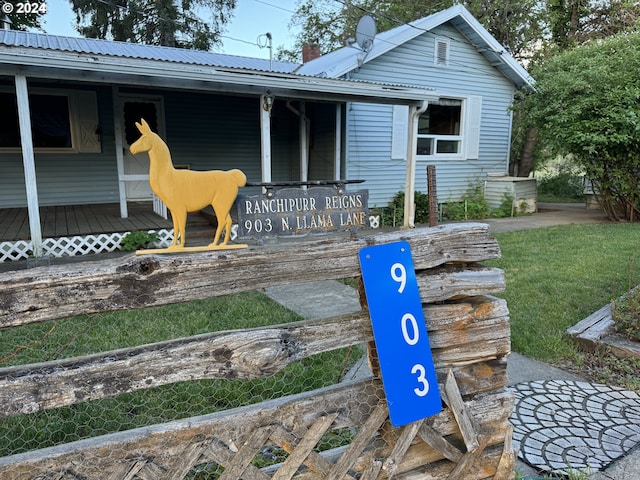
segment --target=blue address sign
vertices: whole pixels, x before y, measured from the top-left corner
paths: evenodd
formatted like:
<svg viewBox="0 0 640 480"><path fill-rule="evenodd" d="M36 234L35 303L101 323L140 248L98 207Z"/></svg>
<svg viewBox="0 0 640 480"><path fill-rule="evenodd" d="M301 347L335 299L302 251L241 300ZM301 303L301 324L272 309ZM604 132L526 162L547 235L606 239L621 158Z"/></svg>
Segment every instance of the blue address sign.
<svg viewBox="0 0 640 480"><path fill-rule="evenodd" d="M394 427L402 426L436 414L441 411L442 405L419 293L410 246L407 242L396 242L387 244L362 248L359 253L361 269L380 366L383 384L387 400L391 422Z"/></svg>

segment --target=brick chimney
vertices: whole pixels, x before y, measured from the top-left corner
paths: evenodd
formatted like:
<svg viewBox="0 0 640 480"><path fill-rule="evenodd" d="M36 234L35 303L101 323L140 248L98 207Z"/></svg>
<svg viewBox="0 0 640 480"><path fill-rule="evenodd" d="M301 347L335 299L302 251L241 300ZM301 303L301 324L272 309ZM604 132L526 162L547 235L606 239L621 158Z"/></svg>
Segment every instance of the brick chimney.
<svg viewBox="0 0 640 480"><path fill-rule="evenodd" d="M302 58L304 64L312 60L321 56L320 46L317 44L305 44L302 49Z"/></svg>

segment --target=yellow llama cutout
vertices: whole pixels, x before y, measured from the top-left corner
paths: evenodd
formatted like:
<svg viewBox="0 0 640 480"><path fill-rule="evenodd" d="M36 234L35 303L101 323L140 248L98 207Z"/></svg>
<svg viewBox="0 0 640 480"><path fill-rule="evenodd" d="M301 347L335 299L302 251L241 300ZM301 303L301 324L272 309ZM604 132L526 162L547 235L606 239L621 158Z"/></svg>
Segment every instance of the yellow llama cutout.
<svg viewBox="0 0 640 480"><path fill-rule="evenodd" d="M169 253L183 251L202 251L237 248L247 248L246 244L236 244L228 245L232 223L230 211L238 192L238 188L246 185L246 175L238 169L226 171L215 170L211 171L194 171L174 168L169 149L164 141L156 133L152 132L147 122L143 119L136 125L142 136L129 147L133 155L148 152L150 163L149 177L151 189L164 203L171 212L174 229L173 245L165 249L139 250L137 254L154 253ZM187 213L199 210L211 204L218 222L213 242L206 247L185 247ZM225 232L223 241L218 244L223 229Z"/></svg>

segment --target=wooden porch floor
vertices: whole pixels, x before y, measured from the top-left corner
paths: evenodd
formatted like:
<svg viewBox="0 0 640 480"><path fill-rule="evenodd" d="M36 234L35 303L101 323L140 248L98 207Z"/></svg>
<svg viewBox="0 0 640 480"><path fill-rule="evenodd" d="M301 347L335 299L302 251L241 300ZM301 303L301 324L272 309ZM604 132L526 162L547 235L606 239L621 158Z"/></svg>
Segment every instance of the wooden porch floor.
<svg viewBox="0 0 640 480"><path fill-rule="evenodd" d="M129 202L128 207L128 218L121 218L119 204L102 204L41 207L40 213L43 238L83 235L101 233L109 233L142 230L154 230L164 228L169 229L173 227L171 220L165 220L153 212L151 202ZM0 241L30 240L28 212L26 208L13 208L11 209L0 209Z"/></svg>

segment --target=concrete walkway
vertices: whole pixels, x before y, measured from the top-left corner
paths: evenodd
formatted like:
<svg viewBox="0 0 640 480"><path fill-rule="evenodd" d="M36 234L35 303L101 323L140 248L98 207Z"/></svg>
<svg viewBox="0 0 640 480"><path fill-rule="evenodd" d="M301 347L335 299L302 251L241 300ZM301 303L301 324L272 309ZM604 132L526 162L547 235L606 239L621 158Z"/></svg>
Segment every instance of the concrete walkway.
<svg viewBox="0 0 640 480"><path fill-rule="evenodd" d="M513 352L509 357L507 369L509 387L516 393L516 405L511 420L514 425L514 445L519 450L516 470L522 479L562 478L570 466L590 465L589 480L640 480L640 397L636 393L588 383L584 378ZM336 281L321 281L295 286L273 287L266 290L268 296L306 318L320 318L359 311L360 307L357 292L352 288ZM541 204L539 213L524 217L486 220L492 232L502 232L567 224L598 224L610 222L601 211L586 209L583 204ZM348 374L351 378L371 375L365 362L361 362ZM315 296L323 301L308 301Z"/></svg>

